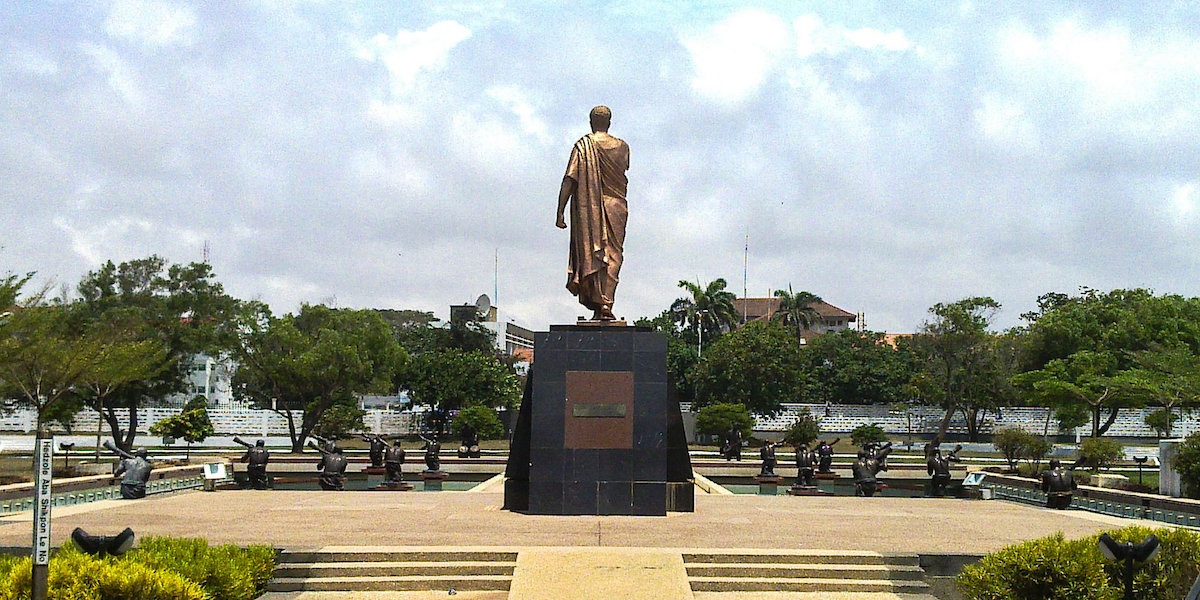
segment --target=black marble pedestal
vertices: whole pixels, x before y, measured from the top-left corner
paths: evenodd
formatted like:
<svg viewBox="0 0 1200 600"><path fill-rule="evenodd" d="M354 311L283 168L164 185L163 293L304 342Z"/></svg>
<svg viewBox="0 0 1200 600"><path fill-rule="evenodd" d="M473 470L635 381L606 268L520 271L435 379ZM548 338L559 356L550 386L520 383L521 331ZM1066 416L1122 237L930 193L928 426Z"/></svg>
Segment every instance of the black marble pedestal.
<svg viewBox="0 0 1200 600"><path fill-rule="evenodd" d="M552 326L549 332L535 332L536 362L529 374L506 469L505 508L534 514L591 515L665 515L667 511L694 511L692 474L678 402L672 398L666 367L666 338L646 328L617 325Z"/></svg>

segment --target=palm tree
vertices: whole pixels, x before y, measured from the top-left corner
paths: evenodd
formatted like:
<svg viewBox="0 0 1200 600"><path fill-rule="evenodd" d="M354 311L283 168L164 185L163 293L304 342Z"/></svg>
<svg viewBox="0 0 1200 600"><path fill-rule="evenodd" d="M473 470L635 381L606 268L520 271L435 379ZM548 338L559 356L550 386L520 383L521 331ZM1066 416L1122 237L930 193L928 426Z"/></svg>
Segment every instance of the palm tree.
<svg viewBox="0 0 1200 600"><path fill-rule="evenodd" d="M772 320L778 320L786 327L795 331L798 338L805 331L811 331L813 326L821 322L821 317L815 306L823 301L820 297L805 291L793 293L790 283L789 288L785 290L776 290L773 295L780 299L780 307L772 316Z"/></svg>
<svg viewBox="0 0 1200 600"><path fill-rule="evenodd" d="M727 283L723 278L718 278L702 288L699 284L686 281L679 281L679 287L683 288L692 296L677 299L671 306L671 313L677 321L700 336L715 336L732 329L739 318L734 306L735 294L725 290Z"/></svg>

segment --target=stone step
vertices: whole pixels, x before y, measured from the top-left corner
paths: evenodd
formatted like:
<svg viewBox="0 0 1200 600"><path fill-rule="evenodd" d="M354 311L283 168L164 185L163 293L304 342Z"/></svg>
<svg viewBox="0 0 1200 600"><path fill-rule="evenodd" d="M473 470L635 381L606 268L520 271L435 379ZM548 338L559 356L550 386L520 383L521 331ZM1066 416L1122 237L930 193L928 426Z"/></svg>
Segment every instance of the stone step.
<svg viewBox="0 0 1200 600"><path fill-rule="evenodd" d="M500 575L442 575L438 576L420 575L411 576L323 577L293 578L274 578L267 586L268 592L323 591L354 592L359 591L404 591L456 590L468 591L509 590L513 577Z"/></svg>
<svg viewBox="0 0 1200 600"><path fill-rule="evenodd" d="M752 552L736 551L730 552L712 551L683 553L684 563L689 565L704 563L720 564L727 563L765 563L796 564L882 565L919 566L919 558L918 554L898 553L884 553L861 551L798 550L783 552Z"/></svg>
<svg viewBox="0 0 1200 600"><path fill-rule="evenodd" d="M372 561L352 562L311 562L307 563L293 562L281 563L274 572L276 578L327 577L362 577L413 576L418 575L439 576L462 575L512 575L516 566L516 562L488 561L454 561L436 562L414 561Z"/></svg>
<svg viewBox="0 0 1200 600"><path fill-rule="evenodd" d="M922 580L925 572L919 566L905 565L846 564L761 563L684 563L689 577L758 578L774 578L795 579L806 578L886 580Z"/></svg>
<svg viewBox="0 0 1200 600"><path fill-rule="evenodd" d="M515 563L518 552L498 551L454 551L424 550L398 550L359 548L354 549L346 548L297 551L286 551L279 553L277 563L359 562L511 562Z"/></svg>
<svg viewBox="0 0 1200 600"><path fill-rule="evenodd" d="M928 592L929 586L924 581L910 580L821 578L817 577L794 578L694 577L688 577L692 592L879 592L916 594Z"/></svg>

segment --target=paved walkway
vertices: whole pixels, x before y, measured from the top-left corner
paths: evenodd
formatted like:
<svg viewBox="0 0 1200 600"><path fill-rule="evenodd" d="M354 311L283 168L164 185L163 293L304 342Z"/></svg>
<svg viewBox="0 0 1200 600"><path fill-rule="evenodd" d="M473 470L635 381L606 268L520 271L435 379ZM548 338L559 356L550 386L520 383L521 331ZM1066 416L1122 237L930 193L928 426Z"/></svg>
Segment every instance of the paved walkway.
<svg viewBox="0 0 1200 600"><path fill-rule="evenodd" d="M660 548L757 548L855 550L895 552L973 554L990 552L1017 542L1061 532L1069 539L1140 522L1078 511L1057 511L1000 501L970 501L951 499L697 495L695 513L674 513L664 517L538 516L501 511L501 492L464 493L274 491L199 491L133 501L111 501L54 511L51 542L61 544L76 526L95 534L114 534L129 525L139 535L203 536L214 542L265 544L294 549L332 545L433 546L597 546ZM29 546L32 531L26 516L0 518L0 546Z"/></svg>

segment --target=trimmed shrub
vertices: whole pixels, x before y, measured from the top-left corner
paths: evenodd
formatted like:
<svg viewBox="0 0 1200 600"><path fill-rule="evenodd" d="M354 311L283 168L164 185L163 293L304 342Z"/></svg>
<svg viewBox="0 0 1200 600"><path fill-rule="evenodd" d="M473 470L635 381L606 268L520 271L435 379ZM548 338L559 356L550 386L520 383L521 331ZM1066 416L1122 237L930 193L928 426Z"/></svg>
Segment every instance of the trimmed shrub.
<svg viewBox="0 0 1200 600"><path fill-rule="evenodd" d="M453 420L453 427L456 432L461 432L464 423L469 423L475 430L480 440L497 439L504 437L504 427L495 410L489 407L480 405L474 405L460 410Z"/></svg>
<svg viewBox="0 0 1200 600"><path fill-rule="evenodd" d="M1091 437L1083 440L1080 445L1080 454L1086 459L1086 463L1093 471L1097 471L1122 458L1124 454L1121 444L1114 439L1099 437Z"/></svg>
<svg viewBox="0 0 1200 600"><path fill-rule="evenodd" d="M862 446L870 442L881 443L888 441L888 437L885 431L877 425L871 424L866 424L856 427L851 433L851 441L854 446Z"/></svg>
<svg viewBox="0 0 1200 600"><path fill-rule="evenodd" d="M82 552L73 544L66 544L51 558L49 576L50 597L62 600L249 600L261 594L274 569L275 550L265 546L254 546L244 549L231 545L209 546L205 540L153 537L142 539L139 547L121 557L97 558ZM28 600L30 593L30 558L0 557L0 600Z"/></svg>
<svg viewBox="0 0 1200 600"><path fill-rule="evenodd" d="M1186 437L1184 442L1180 444L1175 462L1175 469L1179 472L1188 496L1194 498L1200 497L1200 432L1194 432Z"/></svg>
<svg viewBox="0 0 1200 600"><path fill-rule="evenodd" d="M714 403L698 410L696 420L696 428L699 433L711 435L722 436L732 428L736 428L741 431L744 439L748 439L752 431L754 421L746 407L739 403Z"/></svg>
<svg viewBox="0 0 1200 600"><path fill-rule="evenodd" d="M968 600L1114 600L1123 596L1122 566L1105 560L1097 548L1098 535L1076 540L1065 540L1061 534L1008 547L988 555L975 564L965 567L956 580L960 590ZM1118 542L1140 542L1151 534L1158 536L1162 544L1159 554L1152 560L1139 566L1134 579L1134 590L1138 598L1153 600L1175 600L1185 596L1200 570L1200 534L1188 530L1156 529L1131 527L1108 532Z"/></svg>
<svg viewBox="0 0 1200 600"><path fill-rule="evenodd" d="M200 585L172 572L155 569L146 565L117 558L101 559L85 554L69 543L52 557L48 574L49 597L59 600L106 600L127 599L150 600L207 600L211 598ZM11 568L0 580L0 600L25 600L30 597L31 579L30 558L24 558L7 565Z"/></svg>
<svg viewBox="0 0 1200 600"><path fill-rule="evenodd" d="M213 600L249 600L257 596L270 578L274 567L275 553L272 548L264 546L253 546L244 549L233 545L210 546L206 540L183 538L147 537L142 540L138 548L128 554L127 560L140 563L156 569L173 572L189 580L200 584Z"/></svg>
<svg viewBox="0 0 1200 600"><path fill-rule="evenodd" d="M795 421L788 429L785 434L783 442L793 447L810 444L816 440L820 434L820 430L819 423L811 415L805 414Z"/></svg>

